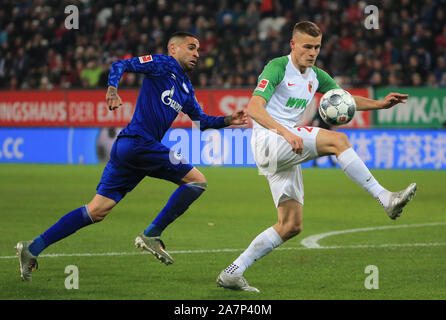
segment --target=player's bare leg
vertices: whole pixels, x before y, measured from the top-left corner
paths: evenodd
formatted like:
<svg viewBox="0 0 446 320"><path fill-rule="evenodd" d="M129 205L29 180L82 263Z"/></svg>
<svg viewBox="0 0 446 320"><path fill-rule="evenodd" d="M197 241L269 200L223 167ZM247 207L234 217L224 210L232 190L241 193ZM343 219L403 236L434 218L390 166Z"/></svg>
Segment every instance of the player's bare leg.
<svg viewBox="0 0 446 320"><path fill-rule="evenodd" d="M91 218L94 222L99 222L103 220L106 216L109 212L110 213L113 208L116 204L116 202L115 201L111 199L98 194L96 194L93 198L87 205L88 210Z"/></svg>
<svg viewBox="0 0 446 320"><path fill-rule="evenodd" d="M244 252L230 265L220 273L217 279L217 285L226 289L260 292L257 288L251 287L243 276L248 267L261 258L269 253L284 242L298 235L302 230L302 217L303 207L301 203L293 199L280 202L277 209L278 215L278 222L273 226L264 231L255 238Z"/></svg>
<svg viewBox="0 0 446 320"><path fill-rule="evenodd" d="M328 155L332 154L336 155L339 164L345 173L354 181L374 197L384 208L390 218L395 219L401 215L403 207L412 199L415 194L417 187L415 183L410 184L407 188L399 192L391 192L382 187L370 172L363 162L356 153L351 146L346 135L339 132L320 129L316 139L316 145L319 156Z"/></svg>
<svg viewBox="0 0 446 320"><path fill-rule="evenodd" d="M297 201L293 199L291 199L280 203L277 209L278 213L278 222L273 226L276 231L284 242L298 235L302 231L303 223L303 208L302 204Z"/></svg>
<svg viewBox="0 0 446 320"><path fill-rule="evenodd" d="M190 170L186 176L182 179L180 184L195 183L206 183L206 179L204 175L196 168L194 168Z"/></svg>
<svg viewBox="0 0 446 320"><path fill-rule="evenodd" d="M187 210L190 204L197 199L206 188L207 184L205 177L198 169L192 168L180 182L179 187L173 194L164 208L152 223L146 230L136 237L135 242L135 246L151 253L161 262L167 265L172 264L174 260L169 253L165 250L165 246L163 242L160 238L161 233L166 227Z"/></svg>
<svg viewBox="0 0 446 320"><path fill-rule="evenodd" d="M96 222L102 221L116 204L115 200L96 194L88 204L72 211L63 216L60 220L38 237L32 241L21 241L15 246L19 260L21 278L26 281L31 281L31 274L37 267L37 257L42 251L50 245L72 234L81 228Z"/></svg>

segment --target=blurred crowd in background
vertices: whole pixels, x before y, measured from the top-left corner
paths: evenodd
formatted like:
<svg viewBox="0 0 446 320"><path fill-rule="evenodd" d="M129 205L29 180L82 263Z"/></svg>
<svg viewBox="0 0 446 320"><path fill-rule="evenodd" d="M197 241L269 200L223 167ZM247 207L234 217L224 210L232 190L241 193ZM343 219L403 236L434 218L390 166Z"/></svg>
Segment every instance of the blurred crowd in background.
<svg viewBox="0 0 446 320"><path fill-rule="evenodd" d="M65 1L53 0L2 0L0 8L0 90L23 89L106 88L110 64L116 60L157 53L165 53L168 36L177 30L188 31L199 36L201 46L199 67L191 74L192 83L198 88L216 87L223 88L254 88L264 66L270 59L290 53L289 41L294 24L302 20L315 21L323 32L322 47L316 65L330 73L340 85L345 87L366 86L417 86L446 87L446 0L426 0L422 1L400 0L365 1L299 0L225 0L220 1L132 0ZM363 25L367 16L363 9L371 3L379 8L379 29L368 29ZM63 9L72 3L79 8L79 29L66 29L64 22L68 15ZM144 75L126 73L120 83L120 88L138 88Z"/></svg>

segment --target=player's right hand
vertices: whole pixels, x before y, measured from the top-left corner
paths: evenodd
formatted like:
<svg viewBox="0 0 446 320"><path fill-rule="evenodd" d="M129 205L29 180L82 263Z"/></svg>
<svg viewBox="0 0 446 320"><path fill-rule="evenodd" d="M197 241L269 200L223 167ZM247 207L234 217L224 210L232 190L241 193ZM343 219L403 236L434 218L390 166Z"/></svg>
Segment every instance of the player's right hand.
<svg viewBox="0 0 446 320"><path fill-rule="evenodd" d="M117 88L113 87L114 86L109 86L106 95L106 102L109 109L110 110L114 110L118 108L122 105L122 101L118 94L117 93Z"/></svg>
<svg viewBox="0 0 446 320"><path fill-rule="evenodd" d="M303 144L303 139L300 137L290 132L291 133L286 134L284 137L286 140L291 146L293 152L297 154L302 155L304 145Z"/></svg>

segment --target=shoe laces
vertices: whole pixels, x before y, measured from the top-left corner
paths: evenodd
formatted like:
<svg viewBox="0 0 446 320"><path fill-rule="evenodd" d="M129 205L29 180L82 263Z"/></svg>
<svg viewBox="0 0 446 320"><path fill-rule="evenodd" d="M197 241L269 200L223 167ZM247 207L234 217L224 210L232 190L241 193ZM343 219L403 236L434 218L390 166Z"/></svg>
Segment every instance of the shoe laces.
<svg viewBox="0 0 446 320"><path fill-rule="evenodd" d="M385 206L382 201L381 201L379 197L376 197L377 201L381 204L381 206L385 208Z"/></svg>

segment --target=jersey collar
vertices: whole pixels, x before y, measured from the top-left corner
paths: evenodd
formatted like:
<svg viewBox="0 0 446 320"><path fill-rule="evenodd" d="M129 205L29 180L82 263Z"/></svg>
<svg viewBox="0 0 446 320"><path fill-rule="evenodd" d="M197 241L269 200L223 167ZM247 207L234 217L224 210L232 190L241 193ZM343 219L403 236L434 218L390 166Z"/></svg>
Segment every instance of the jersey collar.
<svg viewBox="0 0 446 320"><path fill-rule="evenodd" d="M181 66L178 62L173 56L169 56L169 57L173 62L177 70L178 74L180 77L189 79L189 78L182 67Z"/></svg>
<svg viewBox="0 0 446 320"><path fill-rule="evenodd" d="M178 75L181 80L184 89L188 94L192 89L192 85L190 80L188 76L185 72L181 66L175 58L171 56L168 57L172 60L176 70L177 75Z"/></svg>
<svg viewBox="0 0 446 320"><path fill-rule="evenodd" d="M309 69L312 69L310 68L306 68L305 73L302 74L298 68L296 68L291 59L291 54L288 55L289 63L291 66L292 70L297 76L301 77L305 77L309 73Z"/></svg>

